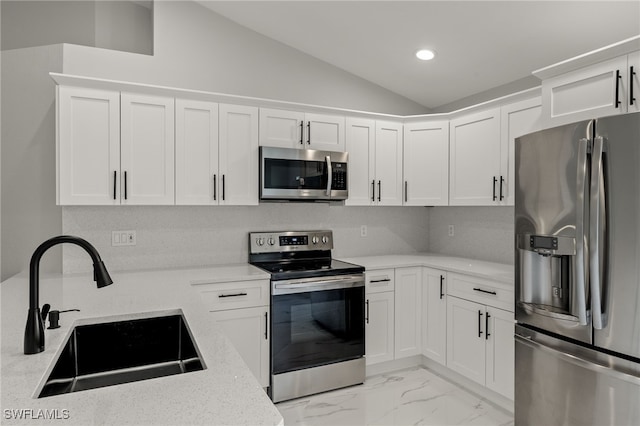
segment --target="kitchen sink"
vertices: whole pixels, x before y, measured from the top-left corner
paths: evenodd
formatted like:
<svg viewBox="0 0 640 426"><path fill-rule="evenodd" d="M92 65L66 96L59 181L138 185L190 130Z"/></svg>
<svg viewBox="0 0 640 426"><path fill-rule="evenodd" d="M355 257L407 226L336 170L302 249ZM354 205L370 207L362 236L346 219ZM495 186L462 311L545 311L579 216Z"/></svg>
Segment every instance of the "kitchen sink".
<svg viewBox="0 0 640 426"><path fill-rule="evenodd" d="M206 368L183 315L179 314L168 315L76 326L71 332L59 356L38 397L39 398L132 382L202 370Z"/></svg>

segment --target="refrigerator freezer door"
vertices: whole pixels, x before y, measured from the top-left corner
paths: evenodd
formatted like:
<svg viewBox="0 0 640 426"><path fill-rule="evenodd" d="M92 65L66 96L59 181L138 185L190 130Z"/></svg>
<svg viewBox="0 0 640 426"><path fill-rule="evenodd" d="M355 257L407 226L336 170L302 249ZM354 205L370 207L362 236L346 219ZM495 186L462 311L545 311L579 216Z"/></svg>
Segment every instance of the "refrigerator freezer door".
<svg viewBox="0 0 640 426"><path fill-rule="evenodd" d="M515 425L599 425L640 425L640 372L638 364L603 354L596 351L531 331L520 326L516 326Z"/></svg>
<svg viewBox="0 0 640 426"><path fill-rule="evenodd" d="M598 256L592 253L592 259L598 259L599 273L602 278L599 287L591 289L592 302L596 302L598 298L592 296L600 290L600 306L594 306L593 310L602 310L602 330L594 321L594 345L640 359L640 112L625 115L602 118L596 121L596 138L601 138L604 142L602 165L604 179L602 183L592 182L592 194L600 185L604 190L600 200L600 213L605 212L604 229L609 231L600 234L599 246L602 254ZM592 179L596 178L597 165L594 160L592 171ZM592 228L592 239L597 235ZM594 203L592 203L592 216L594 213ZM594 279L591 284L598 284ZM592 261L592 274L594 270Z"/></svg>
<svg viewBox="0 0 640 426"><path fill-rule="evenodd" d="M593 129L593 121L585 121L523 136L516 139L515 150L516 183L515 190L515 221L516 243L515 269L516 277L516 318L518 322L528 324L587 343L592 342L592 333L587 303L588 267L588 202L590 159L589 151Z"/></svg>

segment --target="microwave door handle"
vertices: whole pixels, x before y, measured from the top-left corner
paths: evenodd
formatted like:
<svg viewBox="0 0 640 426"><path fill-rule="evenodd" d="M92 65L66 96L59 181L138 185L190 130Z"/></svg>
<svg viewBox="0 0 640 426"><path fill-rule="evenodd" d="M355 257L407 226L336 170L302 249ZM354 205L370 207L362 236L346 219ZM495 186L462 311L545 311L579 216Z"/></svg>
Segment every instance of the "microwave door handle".
<svg viewBox="0 0 640 426"><path fill-rule="evenodd" d="M331 195L332 181L332 169L331 158L330 156L326 156L327 170L328 175L327 184L326 195L329 196Z"/></svg>
<svg viewBox="0 0 640 426"><path fill-rule="evenodd" d="M602 311L602 287L604 279L600 266L606 247L606 236L605 241L601 241L601 236L607 234L606 221L606 199L604 198L605 176L604 164L603 160L604 154L604 141L602 137L596 137L594 141L592 155L591 183L590 190L590 234L589 238L590 250L590 279L591 303L593 327L600 330L606 326L606 319Z"/></svg>
<svg viewBox="0 0 640 426"><path fill-rule="evenodd" d="M586 291L587 281L586 277L587 271L585 266L587 255L585 245L585 204L588 155L588 146L590 141L585 138L581 138L578 142L578 152L577 185L576 192L577 196L576 209L576 259L574 272L576 279L576 306L577 310L576 314L579 325L587 325L587 304Z"/></svg>

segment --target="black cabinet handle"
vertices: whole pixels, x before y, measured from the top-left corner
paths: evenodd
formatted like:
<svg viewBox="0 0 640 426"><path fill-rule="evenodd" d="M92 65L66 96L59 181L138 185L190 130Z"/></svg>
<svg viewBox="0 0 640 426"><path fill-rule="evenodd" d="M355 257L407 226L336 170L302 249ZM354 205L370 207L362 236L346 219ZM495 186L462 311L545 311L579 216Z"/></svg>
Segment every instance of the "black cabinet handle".
<svg viewBox="0 0 640 426"><path fill-rule="evenodd" d="M497 179L494 175L493 178L493 201L497 201L496 188Z"/></svg>
<svg viewBox="0 0 640 426"><path fill-rule="evenodd" d="M240 292L242 293L226 294L219 294L218 297L220 298L237 297L243 296L247 296L247 293L245 292Z"/></svg>
<svg viewBox="0 0 640 426"><path fill-rule="evenodd" d="M366 324L369 324L369 300L367 299L365 303L366 305L366 315L365 320L366 318Z"/></svg>
<svg viewBox="0 0 640 426"><path fill-rule="evenodd" d="M629 94L630 100L629 105L634 105L635 100L636 100L633 93L634 79L635 74L636 76L636 72L634 70L634 66L630 66L630 71L629 69L630 74L629 83Z"/></svg>
<svg viewBox="0 0 640 426"><path fill-rule="evenodd" d="M225 198L225 176L223 173L222 178L222 199L224 202Z"/></svg>
<svg viewBox="0 0 640 426"><path fill-rule="evenodd" d="M113 190L113 199L116 200L117 192L117 171L114 171L114 175Z"/></svg>
<svg viewBox="0 0 640 426"><path fill-rule="evenodd" d="M614 107L617 108L618 108L621 103L619 99L619 83L621 78L620 71L621 70L616 70L616 79L615 98L615 103Z"/></svg>
<svg viewBox="0 0 640 426"><path fill-rule="evenodd" d="M265 332L264 337L265 335L265 340L268 340L268 312L265 312Z"/></svg>
<svg viewBox="0 0 640 426"><path fill-rule="evenodd" d="M214 201L217 200L217 176L215 173L213 176L213 197Z"/></svg>
<svg viewBox="0 0 640 426"><path fill-rule="evenodd" d="M503 192L503 188L505 181L504 177L502 176L500 176L500 181L499 198L501 202L504 198Z"/></svg>
<svg viewBox="0 0 640 426"><path fill-rule="evenodd" d="M473 288L474 291L477 291L489 294L496 295L498 294L494 291L489 291L478 288Z"/></svg>
<svg viewBox="0 0 640 426"><path fill-rule="evenodd" d="M479 310L478 313L478 337L481 338L483 333L481 329L481 325L482 319L483 314L481 310Z"/></svg>
<svg viewBox="0 0 640 426"><path fill-rule="evenodd" d="M485 340L489 340L488 339L490 335L489 330L489 321L490 315L487 311L485 318Z"/></svg>
<svg viewBox="0 0 640 426"><path fill-rule="evenodd" d="M378 200L380 203L381 199L381 182L379 179L378 184Z"/></svg>
<svg viewBox="0 0 640 426"><path fill-rule="evenodd" d="M371 201L374 202L375 202L375 180L373 180L372 183L372 197Z"/></svg>
<svg viewBox="0 0 640 426"><path fill-rule="evenodd" d="M440 277L440 299L442 300L444 295L443 291L443 287L444 277L442 274Z"/></svg>
<svg viewBox="0 0 640 426"><path fill-rule="evenodd" d="M370 283L374 283L387 282L392 281L388 278L386 278L384 279L370 280Z"/></svg>
<svg viewBox="0 0 640 426"><path fill-rule="evenodd" d="M127 173L125 170L124 175L124 198L126 201L128 197L126 196L128 195L127 190Z"/></svg>
<svg viewBox="0 0 640 426"><path fill-rule="evenodd" d="M303 144L304 125L304 121L302 120L301 119L300 126L300 144Z"/></svg>
<svg viewBox="0 0 640 426"><path fill-rule="evenodd" d="M409 182L405 181L405 202L409 201L408 200L408 183Z"/></svg>
<svg viewBox="0 0 640 426"><path fill-rule="evenodd" d="M310 120L307 124L307 135L308 137L307 144L310 144L311 134Z"/></svg>

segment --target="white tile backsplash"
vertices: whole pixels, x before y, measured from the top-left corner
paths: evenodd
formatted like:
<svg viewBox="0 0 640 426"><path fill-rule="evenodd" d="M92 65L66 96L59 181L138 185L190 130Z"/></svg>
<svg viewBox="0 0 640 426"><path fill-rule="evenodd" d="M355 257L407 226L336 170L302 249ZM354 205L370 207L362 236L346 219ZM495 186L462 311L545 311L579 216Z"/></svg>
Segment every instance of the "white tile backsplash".
<svg viewBox="0 0 640 426"><path fill-rule="evenodd" d="M430 210L428 229L429 251L439 253L496 262L513 264L514 258L514 207L483 207L451 206L449 207L435 207ZM454 225L454 237L449 237L448 231L448 225Z"/></svg>
<svg viewBox="0 0 640 426"><path fill-rule="evenodd" d="M300 203L268 203L257 206L97 206L63 207L63 233L84 237L97 248L108 267L111 271L184 267L206 265L246 262L248 258L248 231L329 229L334 231L334 257L362 256L392 253L405 254L428 251L428 226L430 209L422 207L346 207L337 205ZM70 273L91 271L91 263L84 252L73 246L66 245L63 250L63 272ZM111 247L111 234L112 230L135 230L137 238L136 246ZM368 225L368 237L360 237L360 225Z"/></svg>

